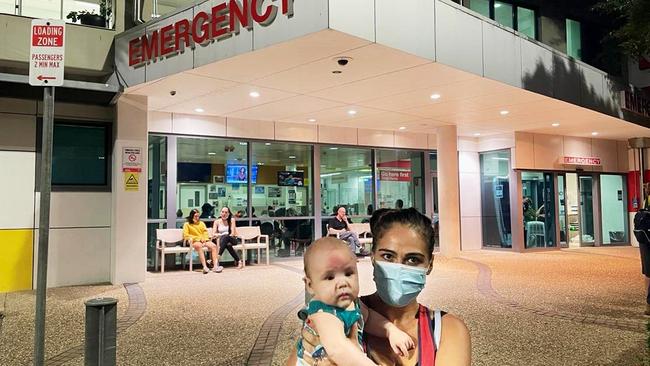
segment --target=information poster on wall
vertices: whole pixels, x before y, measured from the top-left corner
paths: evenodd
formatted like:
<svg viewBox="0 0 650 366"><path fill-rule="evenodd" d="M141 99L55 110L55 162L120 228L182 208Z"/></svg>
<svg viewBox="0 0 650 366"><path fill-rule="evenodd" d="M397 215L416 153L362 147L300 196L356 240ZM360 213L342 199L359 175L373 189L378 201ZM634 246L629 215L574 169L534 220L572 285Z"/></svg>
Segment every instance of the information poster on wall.
<svg viewBox="0 0 650 366"><path fill-rule="evenodd" d="M124 147L122 155L122 172L142 172L142 158L141 149L138 147Z"/></svg>

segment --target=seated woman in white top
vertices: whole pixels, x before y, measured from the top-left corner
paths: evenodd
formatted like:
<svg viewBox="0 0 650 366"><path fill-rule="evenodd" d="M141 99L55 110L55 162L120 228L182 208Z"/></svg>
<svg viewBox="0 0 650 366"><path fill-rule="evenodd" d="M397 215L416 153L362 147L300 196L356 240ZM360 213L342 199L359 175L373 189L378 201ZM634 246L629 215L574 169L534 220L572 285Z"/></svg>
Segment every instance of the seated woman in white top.
<svg viewBox="0 0 650 366"><path fill-rule="evenodd" d="M222 207L219 218L214 221L213 226L214 240L219 244L219 250L215 265L215 272L220 272L224 269L219 264L219 259L226 249L237 263L237 268L240 269L243 267L243 263L234 249L232 245L237 245L237 238L236 240L237 233L236 224L232 213L229 207Z"/></svg>

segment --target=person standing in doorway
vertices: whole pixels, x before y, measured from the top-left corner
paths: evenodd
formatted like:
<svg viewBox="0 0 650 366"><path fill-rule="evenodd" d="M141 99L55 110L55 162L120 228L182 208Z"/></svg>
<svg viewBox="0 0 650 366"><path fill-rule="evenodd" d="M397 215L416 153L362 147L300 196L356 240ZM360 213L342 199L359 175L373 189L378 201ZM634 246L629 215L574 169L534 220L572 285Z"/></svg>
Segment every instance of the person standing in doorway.
<svg viewBox="0 0 650 366"><path fill-rule="evenodd" d="M648 210L650 206L650 183L645 183L643 190L644 196L642 208L635 214L634 221L634 233L639 243L639 247L641 260L642 273L644 276L644 280L646 292L646 305L644 313L646 316L650 316L650 211Z"/></svg>
<svg viewBox="0 0 650 366"><path fill-rule="evenodd" d="M357 233L350 230L349 223L346 213L346 207L341 206L336 209L336 215L328 221L329 230L328 234L338 235L339 238L347 242L352 252L356 254L356 249L360 247L360 254L363 256L369 255L369 252L365 249L365 245L360 243Z"/></svg>
<svg viewBox="0 0 650 366"><path fill-rule="evenodd" d="M395 209L403 209L404 203L402 199L398 199L396 200Z"/></svg>

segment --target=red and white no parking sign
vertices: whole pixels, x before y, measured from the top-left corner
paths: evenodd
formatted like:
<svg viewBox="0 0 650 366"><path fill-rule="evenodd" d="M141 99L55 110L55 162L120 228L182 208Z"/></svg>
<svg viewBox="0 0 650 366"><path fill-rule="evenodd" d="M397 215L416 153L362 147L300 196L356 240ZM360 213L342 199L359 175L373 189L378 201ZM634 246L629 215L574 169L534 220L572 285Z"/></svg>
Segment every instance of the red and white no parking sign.
<svg viewBox="0 0 650 366"><path fill-rule="evenodd" d="M59 86L63 85L64 79L65 34L65 23L63 20L41 19L33 19L31 25L29 73L29 84L33 86Z"/></svg>

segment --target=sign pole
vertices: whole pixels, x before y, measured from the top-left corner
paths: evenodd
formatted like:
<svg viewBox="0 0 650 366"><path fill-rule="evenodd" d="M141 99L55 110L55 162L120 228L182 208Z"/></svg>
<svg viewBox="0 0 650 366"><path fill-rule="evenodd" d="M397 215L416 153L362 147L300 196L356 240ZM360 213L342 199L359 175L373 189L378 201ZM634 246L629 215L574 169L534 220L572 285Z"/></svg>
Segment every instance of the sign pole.
<svg viewBox="0 0 650 366"><path fill-rule="evenodd" d="M36 312L35 317L34 356L34 366L40 366L44 365L45 346L45 324L46 302L47 272L47 264L49 240L50 199L51 191L52 161L53 129L54 105L54 99L55 87L48 86L44 88L44 101L42 131L40 182L39 229L38 261L37 270Z"/></svg>
<svg viewBox="0 0 650 366"><path fill-rule="evenodd" d="M42 19L33 19L31 23L29 74L29 85L43 88L44 94L43 99L44 105L43 110L39 189L40 193L39 218L39 230L36 293L34 347L34 366L43 366L45 357L45 326L47 275L50 218L50 206L52 167L53 134L55 87L64 85L65 27L64 20Z"/></svg>

